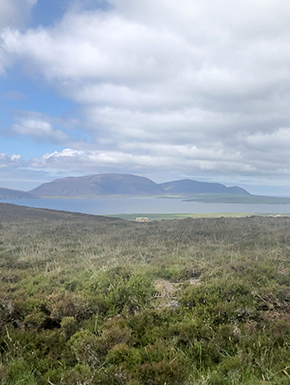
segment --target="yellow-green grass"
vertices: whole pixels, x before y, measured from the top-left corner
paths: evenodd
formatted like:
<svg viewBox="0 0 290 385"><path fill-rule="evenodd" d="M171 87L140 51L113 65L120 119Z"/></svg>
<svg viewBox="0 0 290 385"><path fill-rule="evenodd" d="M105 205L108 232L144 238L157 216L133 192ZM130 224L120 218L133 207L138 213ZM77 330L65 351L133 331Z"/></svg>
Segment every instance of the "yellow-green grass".
<svg viewBox="0 0 290 385"><path fill-rule="evenodd" d="M144 218L148 218L149 221L162 220L178 219L191 218L219 218L223 217L228 218L238 218L251 216L255 215L256 216L263 216L267 214L251 213L246 213L242 212L240 213L157 213L151 213L147 214L142 213L130 214L122 214L108 215L108 217L112 217L121 218L126 220L135 221L139 217Z"/></svg>

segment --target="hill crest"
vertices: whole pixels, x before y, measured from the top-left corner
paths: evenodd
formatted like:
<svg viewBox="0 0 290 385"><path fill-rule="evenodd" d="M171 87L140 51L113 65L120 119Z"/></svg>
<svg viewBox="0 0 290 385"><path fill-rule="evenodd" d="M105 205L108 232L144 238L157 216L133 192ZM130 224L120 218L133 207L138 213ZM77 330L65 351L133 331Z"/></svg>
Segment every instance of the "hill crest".
<svg viewBox="0 0 290 385"><path fill-rule="evenodd" d="M226 187L225 185L218 183L201 182L189 179L184 179L182 180L178 180L170 182L166 182L159 185L168 193L175 194L227 194L250 195L246 190L237 186L230 187Z"/></svg>
<svg viewBox="0 0 290 385"><path fill-rule="evenodd" d="M188 195L199 194L216 193L240 195L249 194L247 191L239 187L226 187L225 185L217 183L201 182L188 179L157 184L148 178L129 174L98 174L79 177L72 177L56 179L51 182L43 184L28 192L39 197L73 197L122 196L149 196Z"/></svg>
<svg viewBox="0 0 290 385"><path fill-rule="evenodd" d="M148 178L129 174L118 174L103 174L89 175L78 177L69 177L57 179L43 184L27 192L8 189L4 188L0 188L0 199L18 199L41 198L83 198L127 196L136 197L160 197L173 196L186 197L201 194L215 194L238 195L250 195L247 191L237 186L229 187L219 183L201 182L189 179L177 180L158 184Z"/></svg>
<svg viewBox="0 0 290 385"><path fill-rule="evenodd" d="M60 179L57 179L51 182L43 184L36 188L30 191L31 194L39 196L77 196L75 197L84 196L106 196L119 195L144 196L163 195L164 191L158 184L147 178L128 174L99 174L97 175L93 175L78 177L72 177Z"/></svg>
<svg viewBox="0 0 290 385"><path fill-rule="evenodd" d="M33 199L34 197L33 195L28 192L21 191L12 189L4 188L0 188L0 199Z"/></svg>

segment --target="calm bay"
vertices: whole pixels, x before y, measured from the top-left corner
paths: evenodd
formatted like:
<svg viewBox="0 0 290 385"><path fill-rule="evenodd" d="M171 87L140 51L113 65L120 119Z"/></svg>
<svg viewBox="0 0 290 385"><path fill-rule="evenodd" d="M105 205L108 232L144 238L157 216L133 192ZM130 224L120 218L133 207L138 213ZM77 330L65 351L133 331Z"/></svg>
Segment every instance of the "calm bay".
<svg viewBox="0 0 290 385"><path fill-rule="evenodd" d="M279 214L290 214L290 204L239 204L217 203L212 203L190 202L179 199L141 198L103 198L101 199L37 199L5 200L0 200L1 203L8 203L30 207L69 211L97 215L107 215L130 214L138 213L147 214L156 214L165 213L169 214L176 213L256 213Z"/></svg>

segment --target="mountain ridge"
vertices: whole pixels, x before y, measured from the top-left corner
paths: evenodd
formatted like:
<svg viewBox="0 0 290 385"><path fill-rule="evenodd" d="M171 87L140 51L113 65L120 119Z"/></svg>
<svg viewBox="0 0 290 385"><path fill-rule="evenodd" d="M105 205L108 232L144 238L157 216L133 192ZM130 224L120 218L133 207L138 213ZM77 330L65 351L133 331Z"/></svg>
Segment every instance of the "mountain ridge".
<svg viewBox="0 0 290 385"><path fill-rule="evenodd" d="M0 199L33 199L34 197L33 195L28 192L23 191L19 190L10 189L6 188L1 188L0 186Z"/></svg>
<svg viewBox="0 0 290 385"><path fill-rule="evenodd" d="M201 182L189 179L180 180L159 184L165 191L170 193L174 193L195 194L206 194L204 193L210 194L214 193L218 194L251 195L246 190L239 187L238 186L228 187L220 183Z"/></svg>
<svg viewBox="0 0 290 385"><path fill-rule="evenodd" d="M199 182L192 180L187 180L175 181L158 184L148 178L129 174L98 174L79 177L72 177L56 179L51 182L45 183L28 192L34 195L46 197L78 197L126 195L131 196L156 196L181 195L190 195L202 193L218 193L239 195L250 194L245 190L237 186L231 187L227 187L222 184L206 182Z"/></svg>
<svg viewBox="0 0 290 385"><path fill-rule="evenodd" d="M96 174L77 177L71 177L61 178L42 184L35 188L26 192L0 188L0 199L17 199L40 198L83 198L104 197L123 196L142 197L175 196L186 197L198 194L215 194L250 195L247 191L237 186L227 187L220 183L201 182L189 179L177 180L158 184L148 178L130 174L121 174L114 173L110 174Z"/></svg>
<svg viewBox="0 0 290 385"><path fill-rule="evenodd" d="M98 174L79 177L73 177L58 179L48 183L43 184L32 190L28 193L39 196L105 196L120 195L141 196L160 195L164 194L163 189L158 186L158 184L145 177L141 177L129 174Z"/></svg>

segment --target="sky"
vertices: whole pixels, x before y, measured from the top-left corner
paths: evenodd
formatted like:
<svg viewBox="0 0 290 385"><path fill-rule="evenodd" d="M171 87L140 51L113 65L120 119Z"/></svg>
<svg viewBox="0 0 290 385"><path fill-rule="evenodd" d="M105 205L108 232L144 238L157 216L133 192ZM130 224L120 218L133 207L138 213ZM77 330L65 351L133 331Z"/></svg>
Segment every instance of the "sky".
<svg viewBox="0 0 290 385"><path fill-rule="evenodd" d="M285 0L137 0L0 0L0 187L28 190L56 178L105 173L128 173L148 177L158 183L187 178L203 181L224 183L228 186L238 185L255 194L290 196L290 2Z"/></svg>

